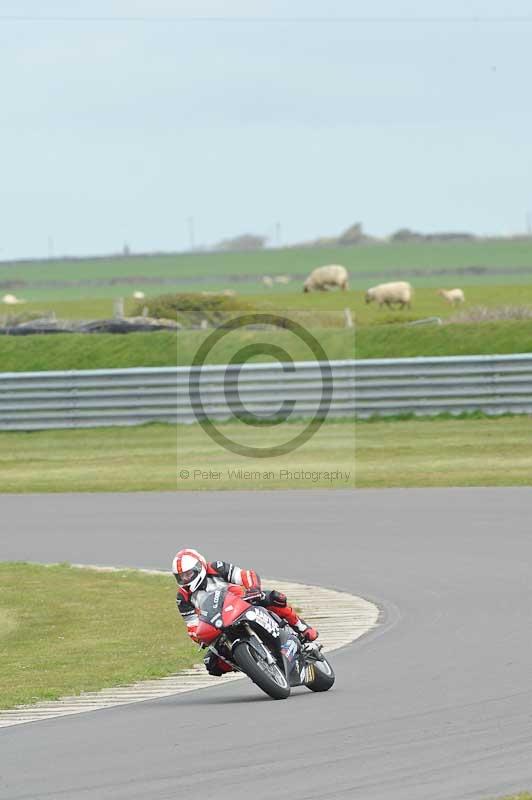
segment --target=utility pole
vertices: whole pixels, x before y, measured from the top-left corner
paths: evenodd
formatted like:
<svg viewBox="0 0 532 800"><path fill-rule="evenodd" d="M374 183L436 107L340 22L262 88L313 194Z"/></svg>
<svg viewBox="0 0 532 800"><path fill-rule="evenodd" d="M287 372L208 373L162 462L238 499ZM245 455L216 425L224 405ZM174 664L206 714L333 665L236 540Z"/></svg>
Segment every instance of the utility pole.
<svg viewBox="0 0 532 800"><path fill-rule="evenodd" d="M275 238L276 246L279 247L281 246L281 223L276 221L275 226Z"/></svg>

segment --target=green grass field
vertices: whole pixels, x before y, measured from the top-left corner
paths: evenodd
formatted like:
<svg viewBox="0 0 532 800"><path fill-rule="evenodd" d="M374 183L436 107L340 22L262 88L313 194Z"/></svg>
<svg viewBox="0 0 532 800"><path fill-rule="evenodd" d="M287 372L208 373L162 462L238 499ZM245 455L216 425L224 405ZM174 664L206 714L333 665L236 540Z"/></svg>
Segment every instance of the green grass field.
<svg viewBox="0 0 532 800"><path fill-rule="evenodd" d="M174 282L177 288L185 278L191 283L179 287L184 291L211 289L236 288L243 293L257 293L262 275L304 275L320 264L342 263L350 270L352 287L360 289L379 281L383 272L392 277L406 277L416 286L436 286L449 283L461 285L532 283L532 242L524 240L493 240L459 243L425 243L373 244L341 248L290 248L244 253L206 253L30 262L0 265L0 282L14 279L26 282L46 281L113 280L113 286L98 285L65 287L28 286L15 287L16 293L29 300L42 301L125 296L138 289L154 294L164 290L134 279L145 277L159 278ZM249 275L252 280L236 284L229 276ZM281 294L292 289L290 284L286 287L275 285L275 293ZM449 271L444 278L441 271ZM165 290L172 290L170 282Z"/></svg>
<svg viewBox="0 0 532 800"><path fill-rule="evenodd" d="M29 492L128 491L290 488L315 488L532 485L532 449L530 445L531 418L515 417L467 419L422 419L362 422L327 422L305 446L288 455L269 459L252 459L233 455L211 441L198 425L179 426L153 425L131 428L49 431L26 433L0 432L0 471L3 492ZM259 447L286 440L302 429L304 423L290 423L278 427L252 429L234 421L223 426L223 434Z"/></svg>
<svg viewBox="0 0 532 800"><path fill-rule="evenodd" d="M203 331L189 331L176 334L169 332L85 335L81 334L60 334L49 336L0 337L0 372L83 369L173 366L190 364L199 346L208 334ZM312 330L324 348L329 359L360 358L380 358L532 352L532 320L526 321L506 321L424 327L421 332L419 328L394 325L363 327L354 334L349 330ZM207 363L225 363L245 344L264 341L264 335L256 332L229 335L210 352ZM286 331L268 333L268 342L284 347L294 360L306 360L315 358L306 345ZM266 361L270 360L266 355L257 360Z"/></svg>
<svg viewBox="0 0 532 800"><path fill-rule="evenodd" d="M378 308L375 304L366 305L363 291L331 292L303 294L292 289L280 293L273 289L247 295L245 300L259 309L274 310L278 313L295 311L318 315L322 312L336 311L340 315L344 308L350 308L355 318L357 326L388 324L408 321L431 316L439 316L445 319L458 313L438 296L435 288L416 288L412 310L392 311ZM47 313L54 311L59 319L70 319L77 320L110 318L113 314L113 301L111 297L99 298L88 297L61 301L58 296L44 300L38 300L14 307L5 306L0 311L0 316L10 316L27 313ZM460 311L479 305L490 307L505 305L532 305L532 282L528 285L499 284L489 285L470 285L460 282L466 296L466 302ZM125 314L131 316L136 306L142 308L142 304L125 295ZM448 289L451 284L442 282ZM159 291L150 293L157 295Z"/></svg>
<svg viewBox="0 0 532 800"><path fill-rule="evenodd" d="M0 709L36 702L167 675L198 662L197 648L191 643L175 610L175 583L171 577L144 574L129 570L111 573L72 568L66 565L47 566L0 562L0 643L2 651L0 662Z"/></svg>
<svg viewBox="0 0 532 800"><path fill-rule="evenodd" d="M532 800L532 794L527 792L523 792L525 793L520 793L516 795L508 796L504 798L501 798L501 800Z"/></svg>
<svg viewBox="0 0 532 800"><path fill-rule="evenodd" d="M517 795L513 795L504 799L505 800L532 800L532 794L527 792L523 792L525 793L520 793Z"/></svg>
<svg viewBox="0 0 532 800"><path fill-rule="evenodd" d="M349 307L355 320L357 332L355 353L358 358L531 352L532 320L506 321L409 328L405 323L437 315L446 321L457 313L436 294L436 286L462 286L467 297L461 312L475 307L532 306L532 242L523 241L494 241L473 243L374 245L337 249L291 249L250 253L204 254L29 263L10 267L0 264L0 281L14 275L23 280L128 279L135 275L208 279L195 288L208 289L236 288L256 310L299 315L306 327L316 330L336 313L335 325L343 325L343 310ZM177 339L171 334L108 335L0 338L0 371L173 365L188 364L204 334L195 331L181 333ZM2 306L0 316L55 312L59 319L99 319L113 316L113 297L124 296L126 316L143 307L131 298L135 285L118 283L111 286L36 289L29 292L15 291L31 301L19 306ZM298 282L266 288L258 283L234 284L226 276L237 274L260 277L265 274L307 273L317 263L344 262L354 275L352 291L303 294ZM363 288L384 278L376 276L381 270L409 267L418 272L411 280L416 290L412 310L392 311L365 304ZM331 358L349 358L354 355L351 332L320 330L317 335ZM227 341L210 359L222 363L235 351ZM287 348L295 360L309 357L307 349L294 343ZM173 291L171 286L141 286L148 296ZM439 274L448 267L457 270L480 268L478 274ZM195 287L187 284L179 288L188 292ZM355 278L363 272L376 278ZM287 342L282 333L274 341Z"/></svg>

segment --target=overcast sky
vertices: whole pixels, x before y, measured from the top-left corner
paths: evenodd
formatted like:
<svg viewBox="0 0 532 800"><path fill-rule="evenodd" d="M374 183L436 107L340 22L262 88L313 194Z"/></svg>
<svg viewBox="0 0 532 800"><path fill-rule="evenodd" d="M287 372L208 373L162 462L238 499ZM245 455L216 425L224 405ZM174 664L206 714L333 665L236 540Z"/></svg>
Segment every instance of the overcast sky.
<svg viewBox="0 0 532 800"><path fill-rule="evenodd" d="M196 244L206 244L246 231L271 234L278 220L284 243L338 232L358 220L368 232L382 235L404 226L425 230L455 229L504 234L523 230L532 207L532 11L528 0L409 0L374 0L364 3L353 0L270 0L173 0L2 0L0 7L0 128L2 141L0 183L0 259L46 255L103 253L119 250L126 241L134 251L186 249L189 244L189 217L193 218Z"/></svg>

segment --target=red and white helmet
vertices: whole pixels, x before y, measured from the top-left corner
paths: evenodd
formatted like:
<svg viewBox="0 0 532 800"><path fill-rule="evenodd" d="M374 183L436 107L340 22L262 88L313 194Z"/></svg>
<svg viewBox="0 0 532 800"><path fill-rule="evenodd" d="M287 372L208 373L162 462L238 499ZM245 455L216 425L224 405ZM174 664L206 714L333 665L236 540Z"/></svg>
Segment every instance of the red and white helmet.
<svg viewBox="0 0 532 800"><path fill-rule="evenodd" d="M174 558L172 566L172 571L178 584L189 589L192 593L200 586L207 574L207 563L204 557L195 550L186 548L179 551Z"/></svg>

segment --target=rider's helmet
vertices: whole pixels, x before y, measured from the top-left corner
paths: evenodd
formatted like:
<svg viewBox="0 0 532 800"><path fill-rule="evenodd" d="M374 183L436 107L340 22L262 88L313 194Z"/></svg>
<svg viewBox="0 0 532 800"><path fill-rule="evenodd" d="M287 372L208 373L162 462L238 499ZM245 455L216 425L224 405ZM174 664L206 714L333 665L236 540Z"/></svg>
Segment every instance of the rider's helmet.
<svg viewBox="0 0 532 800"><path fill-rule="evenodd" d="M179 551L174 558L172 566L172 571L179 585L193 592L201 585L207 574L207 563L204 557L195 550L186 548Z"/></svg>

